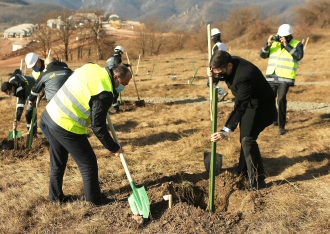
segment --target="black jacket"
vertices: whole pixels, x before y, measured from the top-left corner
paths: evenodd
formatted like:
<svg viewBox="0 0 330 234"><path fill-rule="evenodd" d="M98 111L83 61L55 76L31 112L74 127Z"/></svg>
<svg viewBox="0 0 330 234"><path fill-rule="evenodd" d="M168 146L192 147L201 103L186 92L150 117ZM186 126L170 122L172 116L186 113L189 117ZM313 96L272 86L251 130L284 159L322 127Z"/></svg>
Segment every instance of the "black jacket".
<svg viewBox="0 0 330 234"><path fill-rule="evenodd" d="M235 102L234 109L231 113L225 125L225 126L233 131L241 121L242 117L246 112L249 107L260 113L269 117L265 118L259 123L253 123L253 119L249 124L252 126L254 124L258 124L263 127L262 129L270 124L273 116L273 112L275 109L275 95L271 87L264 77L261 71L255 65L248 61L239 57L233 56L233 66L232 73L226 77L225 81L228 87L232 92L235 97ZM266 123L260 123L264 121ZM264 112L269 112L268 114Z"/></svg>
<svg viewBox="0 0 330 234"><path fill-rule="evenodd" d="M110 57L109 58L106 63L106 65L109 69L113 69L112 68L117 66L122 63L121 55L119 53L115 53ZM128 64L124 64L124 65L128 67Z"/></svg>
<svg viewBox="0 0 330 234"><path fill-rule="evenodd" d="M15 87L15 91L14 95L18 98L16 106L16 115L15 117L17 121L20 121L24 108L27 98L30 92L32 87L35 83L35 79L33 77L20 75L21 74L17 74L11 78L7 81Z"/></svg>
<svg viewBox="0 0 330 234"><path fill-rule="evenodd" d="M73 72L72 70L67 67L65 63L60 62L56 61L56 62L49 63L45 69L41 72L38 79L35 84L32 88L29 98L30 101L35 102L39 93L44 89L45 91L46 99L49 101L56 93L62 86L64 83Z"/></svg>

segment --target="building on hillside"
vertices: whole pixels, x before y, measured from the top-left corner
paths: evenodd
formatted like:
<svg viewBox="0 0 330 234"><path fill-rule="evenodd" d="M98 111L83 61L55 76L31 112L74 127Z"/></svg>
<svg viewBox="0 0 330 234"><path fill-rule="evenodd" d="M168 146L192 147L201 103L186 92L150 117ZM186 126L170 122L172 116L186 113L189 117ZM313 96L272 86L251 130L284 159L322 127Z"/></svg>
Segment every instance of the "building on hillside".
<svg viewBox="0 0 330 234"><path fill-rule="evenodd" d="M113 14L109 16L109 23L110 23L112 27L119 29L120 27L121 21L118 15L114 14Z"/></svg>
<svg viewBox="0 0 330 234"><path fill-rule="evenodd" d="M71 25L71 23L78 24L83 23L85 24L89 22L97 23L99 20L98 16L94 13L77 13L73 15L72 15L68 18L68 22L69 21Z"/></svg>
<svg viewBox="0 0 330 234"><path fill-rule="evenodd" d="M20 41L22 42L17 42L12 44L12 51L15 51L23 48L27 46L26 45L30 42L24 41Z"/></svg>
<svg viewBox="0 0 330 234"><path fill-rule="evenodd" d="M22 24L9 28L4 31L4 38L26 37L31 35L32 34L34 30L38 28L38 25L36 24L31 24L25 23L27 24Z"/></svg>
<svg viewBox="0 0 330 234"><path fill-rule="evenodd" d="M51 28L56 28L60 30L63 30L67 24L63 21L62 20L60 15L57 19L51 19L47 20L47 26Z"/></svg>

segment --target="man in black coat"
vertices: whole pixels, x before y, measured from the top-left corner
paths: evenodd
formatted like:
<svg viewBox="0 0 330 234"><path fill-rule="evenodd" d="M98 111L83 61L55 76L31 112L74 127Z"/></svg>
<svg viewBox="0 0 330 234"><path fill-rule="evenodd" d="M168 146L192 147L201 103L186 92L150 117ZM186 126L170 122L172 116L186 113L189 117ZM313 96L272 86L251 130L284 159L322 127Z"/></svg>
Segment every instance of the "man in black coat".
<svg viewBox="0 0 330 234"><path fill-rule="evenodd" d="M238 124L240 124L240 135L241 151L237 170L237 174L245 173L247 172L249 180L249 189L257 190L266 186L263 165L258 145L256 141L260 133L268 126L272 124L275 107L275 95L271 87L268 83L259 69L252 63L239 57L231 56L228 52L222 51L216 51L213 55L210 62L210 75L224 81L235 97L235 103L234 108L222 130L211 135L211 141L216 142L225 138L228 134L236 129Z"/></svg>

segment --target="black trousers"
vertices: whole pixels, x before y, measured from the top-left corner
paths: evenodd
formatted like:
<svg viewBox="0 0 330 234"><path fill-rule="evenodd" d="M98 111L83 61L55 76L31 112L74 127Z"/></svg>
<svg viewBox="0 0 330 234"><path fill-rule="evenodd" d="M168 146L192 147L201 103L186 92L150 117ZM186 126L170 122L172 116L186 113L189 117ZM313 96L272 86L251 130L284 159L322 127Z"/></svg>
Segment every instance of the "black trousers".
<svg viewBox="0 0 330 234"><path fill-rule="evenodd" d="M265 174L260 151L257 143L257 139L259 135L267 126L271 125L273 119L273 115L275 108L275 99L274 102L260 109L257 104L248 108L242 118L240 125L240 136L241 150L239 160L238 168L238 172L247 172L248 174L250 184L253 185L265 179Z"/></svg>
<svg viewBox="0 0 330 234"><path fill-rule="evenodd" d="M50 146L50 176L49 197L50 201L63 200L64 196L62 188L63 182L63 178L68 158L69 153L77 164L82 176L86 201L94 202L101 198L101 193L98 180L98 168L96 156L88 140L86 135L82 135L74 134L60 128L56 129L50 128L46 125L47 128Z"/></svg>
<svg viewBox="0 0 330 234"><path fill-rule="evenodd" d="M286 120L287 101L286 96L288 92L289 88L289 85L285 83L280 83L276 84L271 84L271 86L277 98L278 111L275 106L275 111L273 120L274 122L278 122L279 128L285 128Z"/></svg>
<svg viewBox="0 0 330 234"><path fill-rule="evenodd" d="M119 104L118 101L119 94L115 95L114 94L113 103L112 105L115 106Z"/></svg>
<svg viewBox="0 0 330 234"><path fill-rule="evenodd" d="M33 115L32 117L33 113L33 109L36 105L35 102L33 106L30 106L27 102L26 106L25 115L27 127L27 130L29 130L31 122ZM35 136L37 133L37 114L36 114L34 122L34 126L33 133Z"/></svg>

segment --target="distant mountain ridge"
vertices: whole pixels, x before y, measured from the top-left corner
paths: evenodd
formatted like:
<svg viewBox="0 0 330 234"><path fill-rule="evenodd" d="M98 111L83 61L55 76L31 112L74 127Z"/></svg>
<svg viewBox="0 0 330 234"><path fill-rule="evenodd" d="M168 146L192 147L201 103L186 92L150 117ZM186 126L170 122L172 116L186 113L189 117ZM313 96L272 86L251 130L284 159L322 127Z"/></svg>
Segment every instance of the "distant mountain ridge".
<svg viewBox="0 0 330 234"><path fill-rule="evenodd" d="M234 8L249 6L260 6L265 15L270 14L280 16L285 22L292 23L293 7L304 5L305 0L222 0L23 0L30 4L49 3L75 10L82 9L103 9L107 15L114 13L123 18L136 21L142 21L145 19L155 16L161 20L180 27L189 28L201 22L204 23L212 23L216 20L225 20L229 12Z"/></svg>

